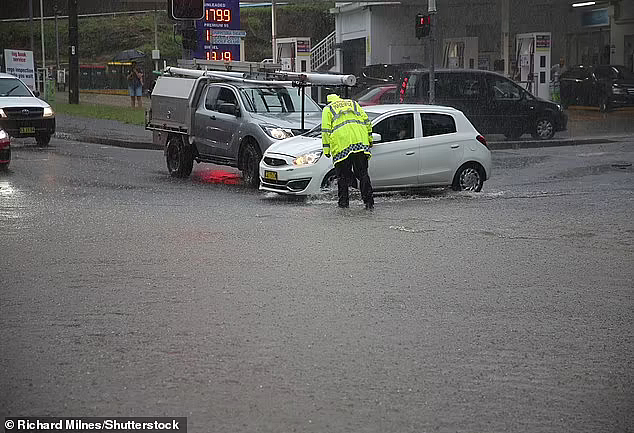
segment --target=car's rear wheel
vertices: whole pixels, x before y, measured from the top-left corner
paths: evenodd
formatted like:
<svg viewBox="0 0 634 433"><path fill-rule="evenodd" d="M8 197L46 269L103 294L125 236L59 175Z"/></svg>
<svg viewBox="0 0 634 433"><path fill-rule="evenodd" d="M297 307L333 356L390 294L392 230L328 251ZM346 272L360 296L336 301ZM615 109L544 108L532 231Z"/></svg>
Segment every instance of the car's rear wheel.
<svg viewBox="0 0 634 433"><path fill-rule="evenodd" d="M452 185L452 189L456 191L466 191L481 192L485 178L484 170L479 164L473 163L466 163L459 168L455 174Z"/></svg>
<svg viewBox="0 0 634 433"><path fill-rule="evenodd" d="M523 132L519 130L515 129L509 129L503 133L508 140L516 140L520 138L523 134Z"/></svg>
<svg viewBox="0 0 634 433"><path fill-rule="evenodd" d="M536 121L534 126L534 130L532 134L533 138L541 140L546 140L550 139L554 136L555 132L555 127L553 121L548 117L541 117Z"/></svg>
<svg viewBox="0 0 634 433"><path fill-rule="evenodd" d="M44 147L48 146L50 142L51 136L50 134L39 134L35 137L36 139L37 146Z"/></svg>
<svg viewBox="0 0 634 433"><path fill-rule="evenodd" d="M189 176L193 168L193 156L191 146L187 143L179 136L174 135L169 138L166 154L166 162L168 171L172 177L184 178Z"/></svg>
<svg viewBox="0 0 634 433"><path fill-rule="evenodd" d="M259 187L260 182L259 175L259 166L261 158L261 155L257 147L257 143L251 140L245 143L242 152L242 172L244 181L247 186L255 188Z"/></svg>

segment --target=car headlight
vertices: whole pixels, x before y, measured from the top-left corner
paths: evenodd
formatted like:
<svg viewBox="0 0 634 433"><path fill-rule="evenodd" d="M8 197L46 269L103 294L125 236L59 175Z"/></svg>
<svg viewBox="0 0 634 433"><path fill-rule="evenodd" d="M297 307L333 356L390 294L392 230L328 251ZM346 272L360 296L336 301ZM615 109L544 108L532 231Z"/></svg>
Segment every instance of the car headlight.
<svg viewBox="0 0 634 433"><path fill-rule="evenodd" d="M314 164L318 161L322 154L322 151L315 151L317 152L312 152L304 154L300 156L299 156L293 160L293 165L309 165Z"/></svg>
<svg viewBox="0 0 634 433"><path fill-rule="evenodd" d="M54 116L54 112L52 108L49 106L47 107L45 107L43 113L43 117L52 117Z"/></svg>
<svg viewBox="0 0 634 433"><path fill-rule="evenodd" d="M281 128L272 126L261 125L262 129L271 137L280 140L291 137L294 135L290 129Z"/></svg>
<svg viewBox="0 0 634 433"><path fill-rule="evenodd" d="M612 88L612 93L615 94L621 95L623 94L627 94L627 93L626 89L615 85Z"/></svg>
<svg viewBox="0 0 634 433"><path fill-rule="evenodd" d="M4 111L4 110L0 108L0 118L6 118L7 116Z"/></svg>

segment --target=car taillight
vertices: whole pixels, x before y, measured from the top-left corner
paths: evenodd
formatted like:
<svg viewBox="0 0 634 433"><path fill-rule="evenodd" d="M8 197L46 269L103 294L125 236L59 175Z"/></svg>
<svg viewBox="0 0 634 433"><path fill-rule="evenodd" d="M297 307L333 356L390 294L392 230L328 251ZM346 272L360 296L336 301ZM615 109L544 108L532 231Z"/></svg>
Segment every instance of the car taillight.
<svg viewBox="0 0 634 433"><path fill-rule="evenodd" d="M486 140L482 135L478 135L477 137L476 135L476 139L486 147L488 147Z"/></svg>
<svg viewBox="0 0 634 433"><path fill-rule="evenodd" d="M404 102L404 96L406 89L408 81L408 77L405 77L399 91L400 96L399 98L399 102L402 103Z"/></svg>

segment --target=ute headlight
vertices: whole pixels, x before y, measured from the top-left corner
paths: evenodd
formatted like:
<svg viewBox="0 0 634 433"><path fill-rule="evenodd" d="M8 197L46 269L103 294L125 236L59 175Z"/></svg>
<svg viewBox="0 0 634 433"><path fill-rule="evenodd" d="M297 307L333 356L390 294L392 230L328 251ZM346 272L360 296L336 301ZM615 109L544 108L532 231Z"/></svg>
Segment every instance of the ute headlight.
<svg viewBox="0 0 634 433"><path fill-rule="evenodd" d="M271 137L280 140L291 137L293 136L292 130L288 129L271 126L266 126L262 125L263 130Z"/></svg>
<svg viewBox="0 0 634 433"><path fill-rule="evenodd" d="M293 165L309 165L314 164L318 161L322 154L322 151L315 151L317 152L312 152L304 154L300 156L299 156L293 160Z"/></svg>
<svg viewBox="0 0 634 433"><path fill-rule="evenodd" d="M4 110L0 108L0 118L6 118L7 116L4 111Z"/></svg>
<svg viewBox="0 0 634 433"><path fill-rule="evenodd" d="M52 108L49 106L47 107L45 107L43 113L43 117L52 117L54 116L54 112Z"/></svg>

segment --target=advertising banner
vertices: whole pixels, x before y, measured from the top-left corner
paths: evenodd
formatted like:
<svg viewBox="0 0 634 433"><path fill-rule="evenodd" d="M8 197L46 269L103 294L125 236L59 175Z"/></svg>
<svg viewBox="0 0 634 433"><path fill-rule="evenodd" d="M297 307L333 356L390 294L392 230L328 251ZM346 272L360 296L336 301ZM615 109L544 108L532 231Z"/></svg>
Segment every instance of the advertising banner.
<svg viewBox="0 0 634 433"><path fill-rule="evenodd" d="M36 84L33 51L5 49L4 53L6 72L19 78L34 92L36 89Z"/></svg>

